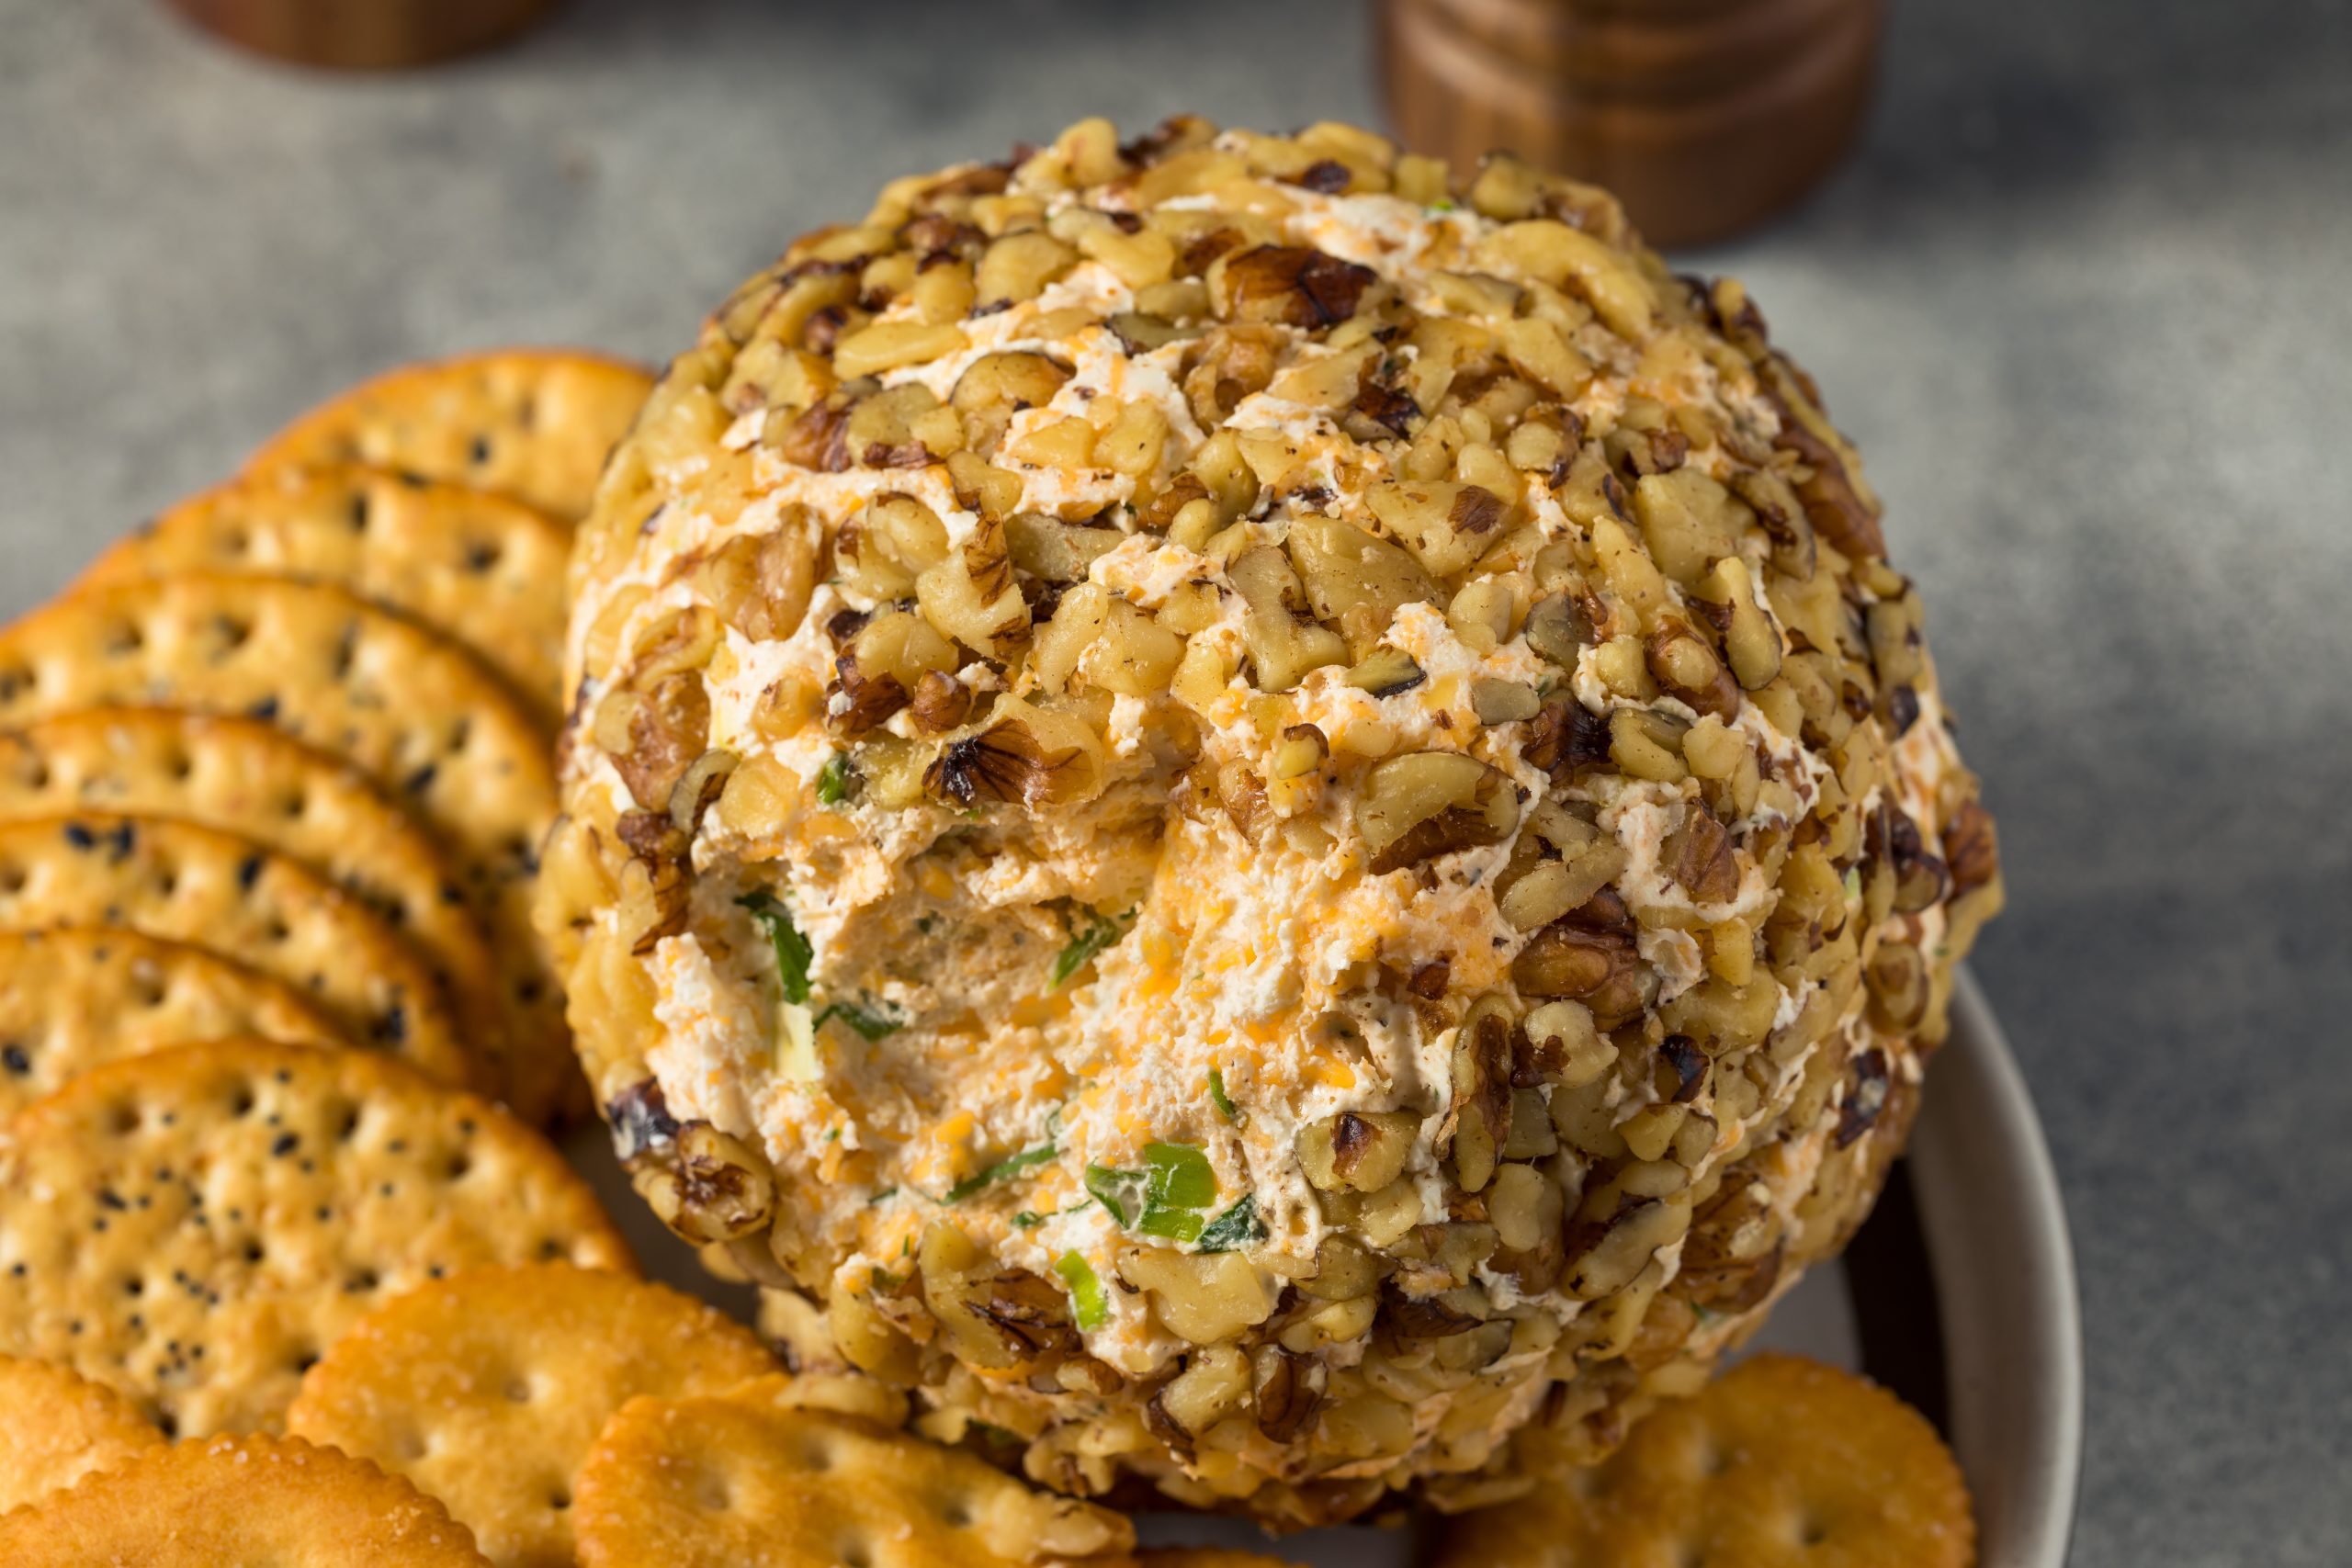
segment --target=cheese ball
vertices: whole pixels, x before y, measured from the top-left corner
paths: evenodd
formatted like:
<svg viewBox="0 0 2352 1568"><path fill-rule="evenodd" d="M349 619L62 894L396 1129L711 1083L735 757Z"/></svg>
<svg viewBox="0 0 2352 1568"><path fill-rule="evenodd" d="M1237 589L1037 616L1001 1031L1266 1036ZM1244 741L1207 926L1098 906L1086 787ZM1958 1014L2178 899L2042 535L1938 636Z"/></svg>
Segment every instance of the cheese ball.
<svg viewBox="0 0 2352 1568"><path fill-rule="evenodd" d="M1952 745L1912 584L1887 562L1878 505L1849 448L1737 284L1670 275L1606 194L1495 157L1468 183L1349 126L1270 137L1181 118L1129 145L1095 119L1038 151L893 183L863 222L808 234L716 313L616 455L574 554L564 818L545 854L541 927L560 955L583 1060L639 1191L719 1269L765 1287L769 1324L806 1366L875 1378L909 1395L916 1425L1074 1495L1137 1490L1295 1527L1353 1517L1401 1488L1460 1507L1531 1485L1511 1437L1540 1427L1544 1453L1597 1460L1648 1403L1692 1389L1805 1267L1843 1245L1904 1139L1962 953L2001 899L1992 825Z"/></svg>

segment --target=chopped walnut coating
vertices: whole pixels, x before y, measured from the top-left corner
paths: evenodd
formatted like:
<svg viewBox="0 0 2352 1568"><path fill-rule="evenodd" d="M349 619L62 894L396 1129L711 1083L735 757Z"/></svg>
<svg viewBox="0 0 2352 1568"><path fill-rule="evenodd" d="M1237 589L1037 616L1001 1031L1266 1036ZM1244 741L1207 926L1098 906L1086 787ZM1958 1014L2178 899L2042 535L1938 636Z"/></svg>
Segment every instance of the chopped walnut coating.
<svg viewBox="0 0 2352 1568"><path fill-rule="evenodd" d="M839 1363L908 1391L933 1436L1006 1432L1035 1480L1093 1495L1139 1477L1184 1504L1321 1524L1414 1486L1458 1502L1527 1485L1513 1433L1597 1458L1645 1405L1690 1384L1864 1209L1916 1108L1920 1061L1944 1033L1954 964L2002 897L1994 828L1953 746L1913 585L1887 563L1880 502L1740 287L1674 278L1603 193L1498 156L1464 184L1369 132L1328 122L1277 138L1182 119L1130 142L1092 120L1007 161L895 181L863 220L809 233L727 303L650 404L579 540L571 679L581 694L546 926L569 941L575 1021L640 1189L670 1224L821 1309Z"/></svg>

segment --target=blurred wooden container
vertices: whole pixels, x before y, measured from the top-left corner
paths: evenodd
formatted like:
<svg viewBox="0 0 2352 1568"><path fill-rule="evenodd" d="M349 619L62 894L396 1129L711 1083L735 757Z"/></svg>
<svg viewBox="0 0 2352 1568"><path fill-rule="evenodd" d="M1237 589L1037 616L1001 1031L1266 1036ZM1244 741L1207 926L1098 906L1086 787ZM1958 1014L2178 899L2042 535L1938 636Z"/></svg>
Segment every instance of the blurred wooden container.
<svg viewBox="0 0 2352 1568"><path fill-rule="evenodd" d="M167 0L173 9L214 34L259 53L308 65L347 70L389 70L435 63L496 46L517 36L553 9L559 0Z"/></svg>
<svg viewBox="0 0 2352 1568"><path fill-rule="evenodd" d="M1652 243L1684 245L1725 238L1793 204L1838 163L1852 141L1869 102L1884 0L1380 0L1381 67L1391 115L1406 143L1468 170L1484 152L1505 148L1544 166L1611 188Z"/></svg>

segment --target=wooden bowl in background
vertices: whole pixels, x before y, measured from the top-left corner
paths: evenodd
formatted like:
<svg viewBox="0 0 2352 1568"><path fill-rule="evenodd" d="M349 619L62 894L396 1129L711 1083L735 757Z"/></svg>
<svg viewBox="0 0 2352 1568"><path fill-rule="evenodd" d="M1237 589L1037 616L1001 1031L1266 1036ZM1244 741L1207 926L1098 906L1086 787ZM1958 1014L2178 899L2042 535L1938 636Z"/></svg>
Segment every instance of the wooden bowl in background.
<svg viewBox="0 0 2352 1568"><path fill-rule="evenodd" d="M257 53L308 65L347 70L389 70L435 63L496 46L517 36L553 9L557 0L167 0L173 9L210 32Z"/></svg>
<svg viewBox="0 0 2352 1568"><path fill-rule="evenodd" d="M1470 170L1483 152L1498 148L1616 191L1647 240L1672 246L1722 239L1760 222L1798 200L1841 159L1868 107L1884 0L1380 0L1380 67L1392 117L1407 144Z"/></svg>

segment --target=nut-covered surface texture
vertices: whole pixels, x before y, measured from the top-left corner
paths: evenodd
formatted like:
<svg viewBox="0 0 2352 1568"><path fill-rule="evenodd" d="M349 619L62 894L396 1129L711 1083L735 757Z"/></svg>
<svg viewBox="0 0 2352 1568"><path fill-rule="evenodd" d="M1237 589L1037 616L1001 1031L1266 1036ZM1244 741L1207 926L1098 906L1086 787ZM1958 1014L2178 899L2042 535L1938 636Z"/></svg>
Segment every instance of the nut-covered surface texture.
<svg viewBox="0 0 2352 1568"><path fill-rule="evenodd" d="M565 1568L575 1561L570 1514L575 1472L609 1417L630 1399L718 1393L780 1369L755 1335L711 1306L633 1276L548 1263L505 1269L469 1269L398 1296L345 1332L308 1372L286 1419L290 1434L371 1461L440 1499L471 1529L483 1554L503 1568Z"/></svg>
<svg viewBox="0 0 2352 1568"><path fill-rule="evenodd" d="M1400 1487L1460 1508L1524 1491L1513 1433L1594 1461L1658 1397L1690 1392L1806 1265L1843 1245L1905 1138L1959 959L2002 898L1993 829L1951 742L1912 584L1894 569L1860 465L1738 285L1669 275L1604 193L1495 158L1469 184L1342 125L1273 139L1181 118L1130 144L1092 120L1021 159L895 182L864 221L811 233L729 299L659 385L576 544L563 810L540 884L540 922L567 969L582 1058L639 1189L666 1222L814 1306L804 1348L914 1389L922 1430L1012 1432L1030 1477L1082 1495L1140 1477L1178 1500L1299 1525L1355 1516Z"/></svg>
<svg viewBox="0 0 2352 1568"><path fill-rule="evenodd" d="M444 1083L470 1088L481 1077L464 1030L421 953L381 918L314 871L255 840L176 818L86 812L0 822L0 929L116 926L162 940L198 945L314 996L344 1040L397 1058Z"/></svg>
<svg viewBox="0 0 2352 1568"><path fill-rule="evenodd" d="M0 1140L0 1353L54 1359L125 1393L177 1436L277 1429L306 1369L345 1329L383 1301L463 1268L551 1260L628 1270L631 1255L586 1187L541 1136L484 1100L447 1089L372 1054L244 1041L187 1046L97 1067L18 1115Z"/></svg>
<svg viewBox="0 0 2352 1568"><path fill-rule="evenodd" d="M654 1562L673 1568L827 1568L848 1562L873 1568L1062 1568L1127 1563L1134 1533L1124 1517L1098 1506L1036 1492L970 1454L944 1449L800 1402L791 1379L770 1376L722 1395L630 1401L609 1422L580 1468L573 1514L582 1568L631 1568Z"/></svg>
<svg viewBox="0 0 2352 1568"><path fill-rule="evenodd" d="M558 349L509 349L469 355L394 369L319 404L270 439L247 465L250 472L355 461L420 478L450 481L511 496L560 519L576 519L584 513L607 456L629 426L651 383L644 368L599 355Z"/></svg>
<svg viewBox="0 0 2352 1568"><path fill-rule="evenodd" d="M489 931L511 1011L529 1023L480 1043L496 1055L502 1095L531 1121L548 1120L582 1092L565 1044L560 1001L529 928L529 881L553 803L545 740L530 710L481 662L455 643L334 587L276 579L194 572L172 578L98 584L51 604L0 630L0 723L18 725L83 707L157 705L263 721L355 765L435 833L459 871L463 896Z"/></svg>
<svg viewBox="0 0 2352 1568"><path fill-rule="evenodd" d="M59 1365L0 1355L0 1516L165 1441L155 1427L123 1395Z"/></svg>
<svg viewBox="0 0 2352 1568"><path fill-rule="evenodd" d="M299 988L203 947L161 940L119 928L62 928L0 932L0 1124L74 1076L108 1061L177 1045L243 1035L329 1047L345 1043L326 1013Z"/></svg>
<svg viewBox="0 0 2352 1568"><path fill-rule="evenodd" d="M1463 1516L1445 1529L1438 1568L1646 1568L1652 1564L1736 1564L1740 1568L1968 1568L1977 1560L1969 1495L1956 1462L1926 1419L1890 1393L1852 1374L1796 1357L1773 1354L1743 1361L1691 1399L1661 1408L1642 1421L1621 1449L1595 1469L1559 1464L1526 1499Z"/></svg>
<svg viewBox="0 0 2352 1568"><path fill-rule="evenodd" d="M43 1502L0 1517L0 1557L16 1568L85 1568L93 1564L137 1564L141 1568L221 1568L228 1564L272 1568L485 1568L468 1531L436 1502L365 1461L294 1439L254 1436L190 1440L158 1449Z"/></svg>
<svg viewBox="0 0 2352 1568"><path fill-rule="evenodd" d="M419 619L476 650L544 716L557 704L563 606L560 588L571 528L519 501L461 485L405 476L355 462L252 473L179 502L100 556L84 575L85 583L146 578L192 570L285 576L331 582Z"/></svg>

